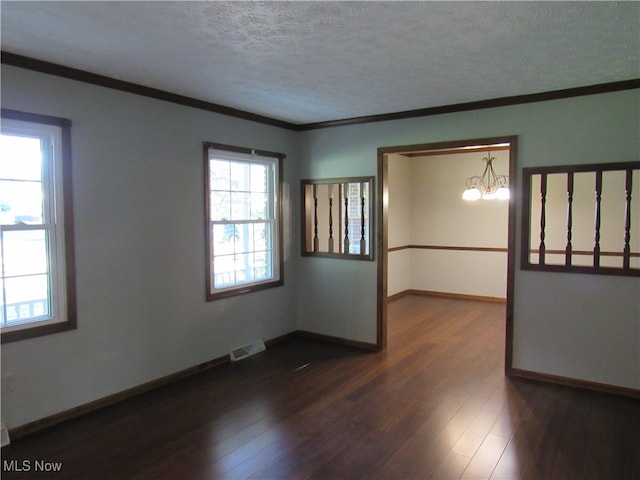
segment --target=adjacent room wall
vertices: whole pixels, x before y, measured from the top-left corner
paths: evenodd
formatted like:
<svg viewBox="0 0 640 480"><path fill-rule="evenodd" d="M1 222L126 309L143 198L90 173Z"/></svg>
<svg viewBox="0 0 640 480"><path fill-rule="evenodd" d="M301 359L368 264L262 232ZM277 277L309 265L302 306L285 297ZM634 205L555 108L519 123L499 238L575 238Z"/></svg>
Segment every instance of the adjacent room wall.
<svg viewBox="0 0 640 480"><path fill-rule="evenodd" d="M420 247L458 247L507 249L507 218L508 202L499 200L468 202L461 198L467 177L482 174L485 164L482 159L488 155L486 151L426 156L409 158L398 155L389 155L389 249L411 245L417 248L390 251L388 259L389 276L388 295L408 290L416 290L506 299L507 256L505 252L433 249ZM492 151L496 173L509 174L508 151Z"/></svg>
<svg viewBox="0 0 640 480"><path fill-rule="evenodd" d="M2 345L2 371L15 373L16 391L2 394L2 419L10 429L228 354L231 349L258 339L270 339L296 330L296 274L294 257L298 256L298 232L292 229L298 217L298 182L296 142L294 132L2 65L2 107L71 119L77 280L78 330ZM205 299L203 140L284 153L285 205L285 286L207 303Z"/></svg>
<svg viewBox="0 0 640 480"><path fill-rule="evenodd" d="M412 201L411 188L407 187L411 185L412 163L410 158L402 155L390 154L389 159L389 166L388 170L389 180L389 218L388 222L389 248L406 246L411 244ZM394 295L412 289L412 268L411 263L412 251L408 249L401 249L389 252L388 263L388 296Z"/></svg>
<svg viewBox="0 0 640 480"><path fill-rule="evenodd" d="M430 143L518 135L517 160L520 174L522 167L638 160L640 149L640 91L634 90L552 101L419 118L357 125L303 132L301 147L301 171L304 178L376 174L377 147ZM640 278L523 271L516 268L515 276L513 368L638 389L640 382ZM372 343L376 343L376 263L313 258L300 263L299 325L302 329ZM520 254L520 221L521 207L519 174L516 194L518 219L516 224L517 240L516 259Z"/></svg>

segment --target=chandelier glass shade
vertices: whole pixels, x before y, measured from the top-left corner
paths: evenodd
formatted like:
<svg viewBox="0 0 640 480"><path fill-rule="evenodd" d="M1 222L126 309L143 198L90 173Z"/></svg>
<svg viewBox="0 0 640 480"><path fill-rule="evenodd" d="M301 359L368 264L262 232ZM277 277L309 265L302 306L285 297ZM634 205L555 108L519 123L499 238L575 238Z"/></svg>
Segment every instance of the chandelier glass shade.
<svg viewBox="0 0 640 480"><path fill-rule="evenodd" d="M481 176L472 176L466 179L466 189L463 193L462 198L468 201L473 201L481 199L489 200L498 199L502 200L509 199L508 176L495 173L492 163L495 159L489 150L487 156L482 159L485 163L485 168Z"/></svg>

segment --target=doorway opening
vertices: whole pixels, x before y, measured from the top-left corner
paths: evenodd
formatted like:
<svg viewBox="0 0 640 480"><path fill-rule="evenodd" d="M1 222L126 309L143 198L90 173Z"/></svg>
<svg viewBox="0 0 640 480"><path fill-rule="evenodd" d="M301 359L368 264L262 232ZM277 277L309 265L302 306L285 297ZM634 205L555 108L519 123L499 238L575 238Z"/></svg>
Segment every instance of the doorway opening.
<svg viewBox="0 0 640 480"><path fill-rule="evenodd" d="M479 159L492 148L502 150L502 154L508 157L508 186L511 194L507 206L506 286L505 341L505 373L510 374L512 363L513 318L515 262L516 190L516 160L517 136L506 136L435 143L382 147L378 148L378 187L377 204L378 238L379 249L377 272L377 350L384 350L387 346L387 313L389 298L389 247L390 233L389 210L389 169L390 162L399 161L399 159L434 155L445 155L475 152ZM433 247L429 245L411 245L410 241L404 248L428 249ZM456 195L462 195L465 177L460 179L460 188ZM505 249L487 248L474 248L479 250L495 252ZM456 246L446 246L445 250L457 250ZM481 165L478 165L476 174L482 173ZM392 285L392 296L398 288ZM392 252L399 248L394 246ZM395 235L395 230L391 235Z"/></svg>

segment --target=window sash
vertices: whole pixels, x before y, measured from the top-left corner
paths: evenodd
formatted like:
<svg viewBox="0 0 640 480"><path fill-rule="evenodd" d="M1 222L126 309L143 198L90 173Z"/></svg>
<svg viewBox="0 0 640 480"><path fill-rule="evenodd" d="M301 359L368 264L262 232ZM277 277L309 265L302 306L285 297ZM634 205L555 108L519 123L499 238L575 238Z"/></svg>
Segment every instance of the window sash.
<svg viewBox="0 0 640 480"><path fill-rule="evenodd" d="M68 120L2 109L2 135L37 139L40 144L41 173L34 178L18 178L10 173L1 177L0 181L15 182L15 191L19 197L20 183L41 183L42 209L41 217L22 220L4 215L0 227L0 247L5 261L9 263L5 255L24 254L28 261L20 260L13 265L42 263L42 258L30 258L30 252L19 252L23 248L35 248L19 238L23 232L28 237L29 232L41 231L45 250L35 249L36 257L44 256L44 268L39 272L19 273L8 271L3 264L0 274L0 323L3 343L75 328L75 291L72 272L67 276L68 263L73 266L72 240L66 238L73 233L65 214L66 210L71 211L69 134L71 125ZM12 298L11 283L15 285L24 283ZM26 298L34 295L38 291L46 292L45 298ZM29 195L33 196L33 189L22 193L27 203ZM25 298L24 302L10 302L20 297ZM13 171L11 167L4 171Z"/></svg>
<svg viewBox="0 0 640 480"><path fill-rule="evenodd" d="M213 300L217 298L282 284L280 201L280 182L282 155L233 147L229 150L216 148L205 142L205 168L207 223L207 300ZM214 176L214 162L228 163L230 170L228 182L224 175ZM233 178L233 164L245 165L249 172L249 178ZM265 179L257 182L251 176L253 166L265 167ZM258 239L262 224L267 238ZM233 197L242 198L242 204L233 205ZM218 227L229 227L233 230L225 230Z"/></svg>
<svg viewBox="0 0 640 480"><path fill-rule="evenodd" d="M18 189L20 184L26 185L32 182L41 184L42 199L41 222L33 223L24 223L15 219L15 224L1 224L0 245L3 259L9 250L17 250L8 246L12 232L44 232L46 267L43 272L27 274L13 274L5 271L4 264L0 273L2 289L2 304L0 308L0 327L4 330L14 327L21 328L28 327L33 323L65 321L60 314L60 302L55 275L60 268L57 261L57 246L59 242L55 221L56 216L53 208L56 204L54 182L56 172L54 157L55 135L50 128L35 126L26 126L12 122L3 122L2 136L20 137L38 140L40 144L40 153L41 165L40 180L24 180L0 177L0 181L16 182ZM35 279L39 277L46 277L46 292L37 296L46 298L32 298L33 292L26 293L26 289L30 290L39 282L35 281L24 284L17 299L10 291L11 284L16 284L18 280ZM31 252L24 252L25 257L29 257ZM27 262L26 258L21 258L20 262ZM22 195L29 195L23 191ZM16 302L20 298L24 299Z"/></svg>
<svg viewBox="0 0 640 480"><path fill-rule="evenodd" d="M214 290L219 291L245 284L266 282L274 280L277 271L273 263L276 257L275 238L276 222L274 218L266 220L226 221L211 221L211 251L213 252L211 260L212 283ZM215 226L234 226L231 236L235 238L234 243L242 237L246 246L251 242L254 246L237 249L233 247L232 251L219 251L222 249L216 249L215 243L223 243L215 234ZM255 233L247 235L248 238L236 231L236 226L245 227L259 226L264 224L269 236L264 238L264 244L263 248L256 247ZM239 271L235 266L243 258L254 257L254 264L256 258L263 255L270 260L264 267L250 266L246 265L244 269L244 278L237 278L243 275L238 275ZM215 267L222 258L234 263L233 269L223 270ZM257 274L258 268L264 268L265 272L262 276ZM231 277L235 279L231 282L224 279ZM228 238L229 233L225 232Z"/></svg>

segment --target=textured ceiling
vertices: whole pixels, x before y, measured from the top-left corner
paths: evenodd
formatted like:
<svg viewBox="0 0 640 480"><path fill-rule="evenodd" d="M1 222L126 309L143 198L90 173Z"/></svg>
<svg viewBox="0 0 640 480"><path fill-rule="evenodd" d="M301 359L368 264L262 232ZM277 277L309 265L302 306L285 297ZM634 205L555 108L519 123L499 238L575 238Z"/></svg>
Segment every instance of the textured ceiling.
<svg viewBox="0 0 640 480"><path fill-rule="evenodd" d="M1 1L1 36L3 50L295 123L309 123L446 105L640 78L640 2L19 2Z"/></svg>

